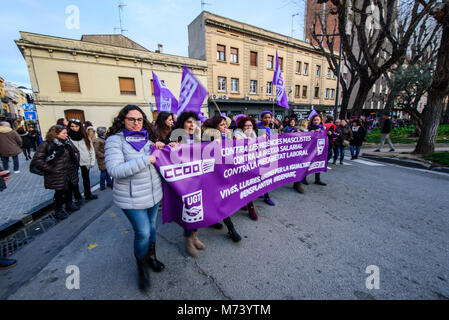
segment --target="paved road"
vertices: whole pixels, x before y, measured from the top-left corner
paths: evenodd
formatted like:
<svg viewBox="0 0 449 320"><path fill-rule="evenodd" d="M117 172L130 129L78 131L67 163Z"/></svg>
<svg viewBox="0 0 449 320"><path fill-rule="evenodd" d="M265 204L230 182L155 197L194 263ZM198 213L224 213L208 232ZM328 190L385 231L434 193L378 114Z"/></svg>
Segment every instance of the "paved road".
<svg viewBox="0 0 449 320"><path fill-rule="evenodd" d="M249 219L246 213L238 212L232 218L243 239L237 246L227 238L225 232L210 229L200 230L199 236L208 247L196 261L185 254L181 228L174 224L160 225L158 231L158 255L168 268L161 274L152 274L152 291L146 296L136 289L136 273L132 250L133 235L129 224L119 209L110 203L110 191L102 192L98 203L92 202L15 254L20 264L9 271L0 272L0 297L12 299L449 299L449 196L449 175L362 160L346 161L346 165L331 165L332 170L321 176L329 185L325 187L313 185L306 187L306 195L298 195L289 184L270 193L277 206L271 207L256 199L256 204L260 219L256 222ZM80 290L67 290L65 284L67 275L65 271L68 265L78 265L81 275ZM365 285L366 269L370 264L380 268L380 290L368 290Z"/></svg>

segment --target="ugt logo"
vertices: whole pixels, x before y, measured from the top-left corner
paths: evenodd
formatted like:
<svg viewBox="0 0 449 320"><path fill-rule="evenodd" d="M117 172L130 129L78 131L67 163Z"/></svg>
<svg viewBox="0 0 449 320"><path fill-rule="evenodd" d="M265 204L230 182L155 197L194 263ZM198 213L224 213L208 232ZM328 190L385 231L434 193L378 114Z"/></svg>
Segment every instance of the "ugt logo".
<svg viewBox="0 0 449 320"><path fill-rule="evenodd" d="M317 141L317 145L318 155L322 155L323 151L324 151L325 143L325 139L318 139Z"/></svg>
<svg viewBox="0 0 449 320"><path fill-rule="evenodd" d="M183 196L182 200L183 202L183 206L182 221L189 223L194 223L199 222L204 220L203 208L202 197L202 190Z"/></svg>

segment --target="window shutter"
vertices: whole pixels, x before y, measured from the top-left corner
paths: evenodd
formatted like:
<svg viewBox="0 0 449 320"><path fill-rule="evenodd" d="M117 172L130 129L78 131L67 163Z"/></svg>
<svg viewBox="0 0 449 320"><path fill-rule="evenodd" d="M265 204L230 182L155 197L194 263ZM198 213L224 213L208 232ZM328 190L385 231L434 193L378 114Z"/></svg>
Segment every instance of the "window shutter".
<svg viewBox="0 0 449 320"><path fill-rule="evenodd" d="M251 52L250 55L251 53L250 58L250 65L253 66L257 66L257 52Z"/></svg>
<svg viewBox="0 0 449 320"><path fill-rule="evenodd" d="M119 81L120 91L121 94L128 94L135 95L136 93L135 87L134 78L129 78L119 77Z"/></svg>
<svg viewBox="0 0 449 320"><path fill-rule="evenodd" d="M80 92L80 86L78 76L78 74L76 73L58 72L59 79L62 93L63 92Z"/></svg>

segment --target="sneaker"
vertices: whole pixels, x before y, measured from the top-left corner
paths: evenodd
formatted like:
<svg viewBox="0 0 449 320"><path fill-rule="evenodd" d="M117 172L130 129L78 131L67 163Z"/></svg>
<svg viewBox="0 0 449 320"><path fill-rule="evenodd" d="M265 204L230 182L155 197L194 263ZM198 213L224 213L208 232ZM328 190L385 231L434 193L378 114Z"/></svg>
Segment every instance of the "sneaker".
<svg viewBox="0 0 449 320"><path fill-rule="evenodd" d="M393 149L390 149L389 153L390 152L395 152L397 150Z"/></svg>
<svg viewBox="0 0 449 320"><path fill-rule="evenodd" d="M16 174L20 173L20 171L18 170L13 172Z"/></svg>
<svg viewBox="0 0 449 320"><path fill-rule="evenodd" d="M77 205L73 203L66 205L66 210L67 212L72 213L76 211L80 210L80 206Z"/></svg>
<svg viewBox="0 0 449 320"><path fill-rule="evenodd" d="M332 168L328 166L327 165L327 170L332 170Z"/></svg>
<svg viewBox="0 0 449 320"><path fill-rule="evenodd" d="M376 149L376 150L373 151L375 152L381 152L381 150L380 149Z"/></svg>
<svg viewBox="0 0 449 320"><path fill-rule="evenodd" d="M101 189L99 190L103 191L107 188L103 186L99 188Z"/></svg>
<svg viewBox="0 0 449 320"><path fill-rule="evenodd" d="M14 267L17 263L18 262L14 259L2 259L4 258L0 259L0 270L5 270Z"/></svg>
<svg viewBox="0 0 449 320"><path fill-rule="evenodd" d="M268 197L266 198L264 198L264 202L271 206L275 206L275 203Z"/></svg>
<svg viewBox="0 0 449 320"><path fill-rule="evenodd" d="M84 199L89 200L93 200L98 199L98 196L96 195L91 194L84 197L86 198Z"/></svg>

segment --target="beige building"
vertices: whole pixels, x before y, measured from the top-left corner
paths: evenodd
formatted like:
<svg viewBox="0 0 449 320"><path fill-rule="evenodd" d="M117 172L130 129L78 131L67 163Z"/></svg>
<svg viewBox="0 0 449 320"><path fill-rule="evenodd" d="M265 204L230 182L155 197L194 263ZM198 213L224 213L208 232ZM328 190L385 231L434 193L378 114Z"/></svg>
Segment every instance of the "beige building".
<svg viewBox="0 0 449 320"><path fill-rule="evenodd" d="M35 96L38 117L43 135L60 118L76 118L92 122L95 127L102 126L109 127L121 108L128 104L134 104L142 107L149 119L153 119L152 111L156 110L152 84L152 70L163 81L175 96L179 96L183 65L188 66L204 85L207 86L207 62L199 60L162 53L162 45L156 53L150 51L122 35L93 35L83 36L81 40L68 39L25 32L20 32L21 40L15 40L27 64L33 91ZM204 105L204 111L207 111L207 101Z"/></svg>
<svg viewBox="0 0 449 320"><path fill-rule="evenodd" d="M290 106L290 111L284 108L276 106L276 116L281 117L292 112L301 113L306 116L313 106L316 110L329 112L335 105L337 78L332 73L325 57L308 43L204 11L188 26L189 36L189 57L207 61L208 69L207 82L210 96L216 100L222 112L235 114L245 113L257 118L262 110L272 110L275 100L276 91L272 84L275 62L276 50L278 53L283 77ZM209 114L218 113L213 103L209 101Z"/></svg>

